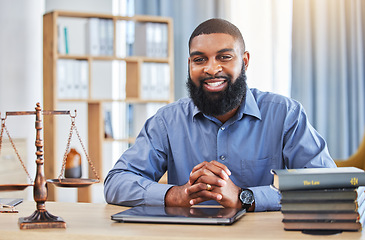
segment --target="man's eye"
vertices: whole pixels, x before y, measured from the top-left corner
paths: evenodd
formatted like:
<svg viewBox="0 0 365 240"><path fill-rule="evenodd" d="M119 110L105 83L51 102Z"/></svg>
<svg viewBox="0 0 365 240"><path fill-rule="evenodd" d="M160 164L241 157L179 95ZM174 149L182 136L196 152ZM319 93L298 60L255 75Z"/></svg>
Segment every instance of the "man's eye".
<svg viewBox="0 0 365 240"><path fill-rule="evenodd" d="M218 58L222 61L228 61L232 59L232 56L228 55L223 55Z"/></svg>
<svg viewBox="0 0 365 240"><path fill-rule="evenodd" d="M193 61L196 63L200 63L204 61L204 59L202 58L195 58Z"/></svg>

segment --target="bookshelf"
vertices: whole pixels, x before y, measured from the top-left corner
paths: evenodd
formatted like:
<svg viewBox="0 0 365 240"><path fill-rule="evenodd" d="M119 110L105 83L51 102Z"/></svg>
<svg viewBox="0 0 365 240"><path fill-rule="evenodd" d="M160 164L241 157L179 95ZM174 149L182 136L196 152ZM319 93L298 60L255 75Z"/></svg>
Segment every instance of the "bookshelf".
<svg viewBox="0 0 365 240"><path fill-rule="evenodd" d="M107 172L114 163L110 163L110 152L113 144L122 145L125 149L132 144L144 121L162 105L174 101L173 60L173 27L171 18L150 16L121 16L93 13L61 11L53 11L43 15L43 109L48 110L66 109L71 110L77 109L78 113L76 124L87 145L89 155L101 179L101 185ZM54 178L58 176L64 150L62 143L66 142L69 126L68 120L64 120L50 116L44 116L44 144L45 174L47 178ZM77 202L92 202L93 187L77 188ZM48 200L59 201L59 190L49 184L48 189ZM88 168L87 159L82 159L89 177L93 177L93 173ZM105 127L105 121L113 118L110 126ZM100 187L98 195L103 195ZM108 160L110 165L105 166Z"/></svg>

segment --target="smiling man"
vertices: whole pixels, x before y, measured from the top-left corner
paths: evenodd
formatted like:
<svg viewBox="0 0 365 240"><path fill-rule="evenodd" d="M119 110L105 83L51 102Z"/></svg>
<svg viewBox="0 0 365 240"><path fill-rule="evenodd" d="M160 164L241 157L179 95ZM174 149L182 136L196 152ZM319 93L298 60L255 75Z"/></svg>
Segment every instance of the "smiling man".
<svg viewBox="0 0 365 240"><path fill-rule="evenodd" d="M198 204L219 204L225 207L244 207L251 211L280 210L280 194L269 186L274 181L270 169L316 167L336 167L328 152L326 143L310 124L301 104L291 99L275 94L248 88L245 73L248 67L250 55L245 49L244 41L240 32L234 25L224 19L210 19L200 24L193 32L189 41L189 75L187 83L190 97L179 100L160 109L154 116L147 120L134 145L123 154L105 179L105 198L108 203L130 206L143 205L187 206ZM159 184L158 180L168 170L168 184Z"/></svg>

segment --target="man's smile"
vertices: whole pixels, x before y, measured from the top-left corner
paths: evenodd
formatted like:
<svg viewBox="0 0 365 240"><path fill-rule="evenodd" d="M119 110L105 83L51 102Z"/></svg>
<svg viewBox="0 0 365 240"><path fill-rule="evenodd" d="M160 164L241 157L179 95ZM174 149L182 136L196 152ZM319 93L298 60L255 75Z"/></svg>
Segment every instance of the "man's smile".
<svg viewBox="0 0 365 240"><path fill-rule="evenodd" d="M203 82L203 87L206 91L213 92L217 92L221 91L225 89L227 85L227 80L222 78L217 78L213 79L207 80Z"/></svg>

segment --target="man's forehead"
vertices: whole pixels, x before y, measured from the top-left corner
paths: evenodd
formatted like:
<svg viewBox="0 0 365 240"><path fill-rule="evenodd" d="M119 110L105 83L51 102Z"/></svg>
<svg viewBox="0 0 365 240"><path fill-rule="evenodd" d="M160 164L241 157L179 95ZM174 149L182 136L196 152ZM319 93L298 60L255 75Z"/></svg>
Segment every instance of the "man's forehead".
<svg viewBox="0 0 365 240"><path fill-rule="evenodd" d="M195 54L193 55L201 54L207 51L221 52L228 51L233 51L237 48L240 48L239 43L234 37L228 34L222 33L213 33L211 34L203 34L199 35L192 39L191 45L189 51L190 51L190 55Z"/></svg>
<svg viewBox="0 0 365 240"><path fill-rule="evenodd" d="M212 33L208 34L201 34L193 38L191 44L192 45L197 42L200 41L206 41L211 39L212 40L219 39L223 39L235 41L235 39L232 35L225 33Z"/></svg>

